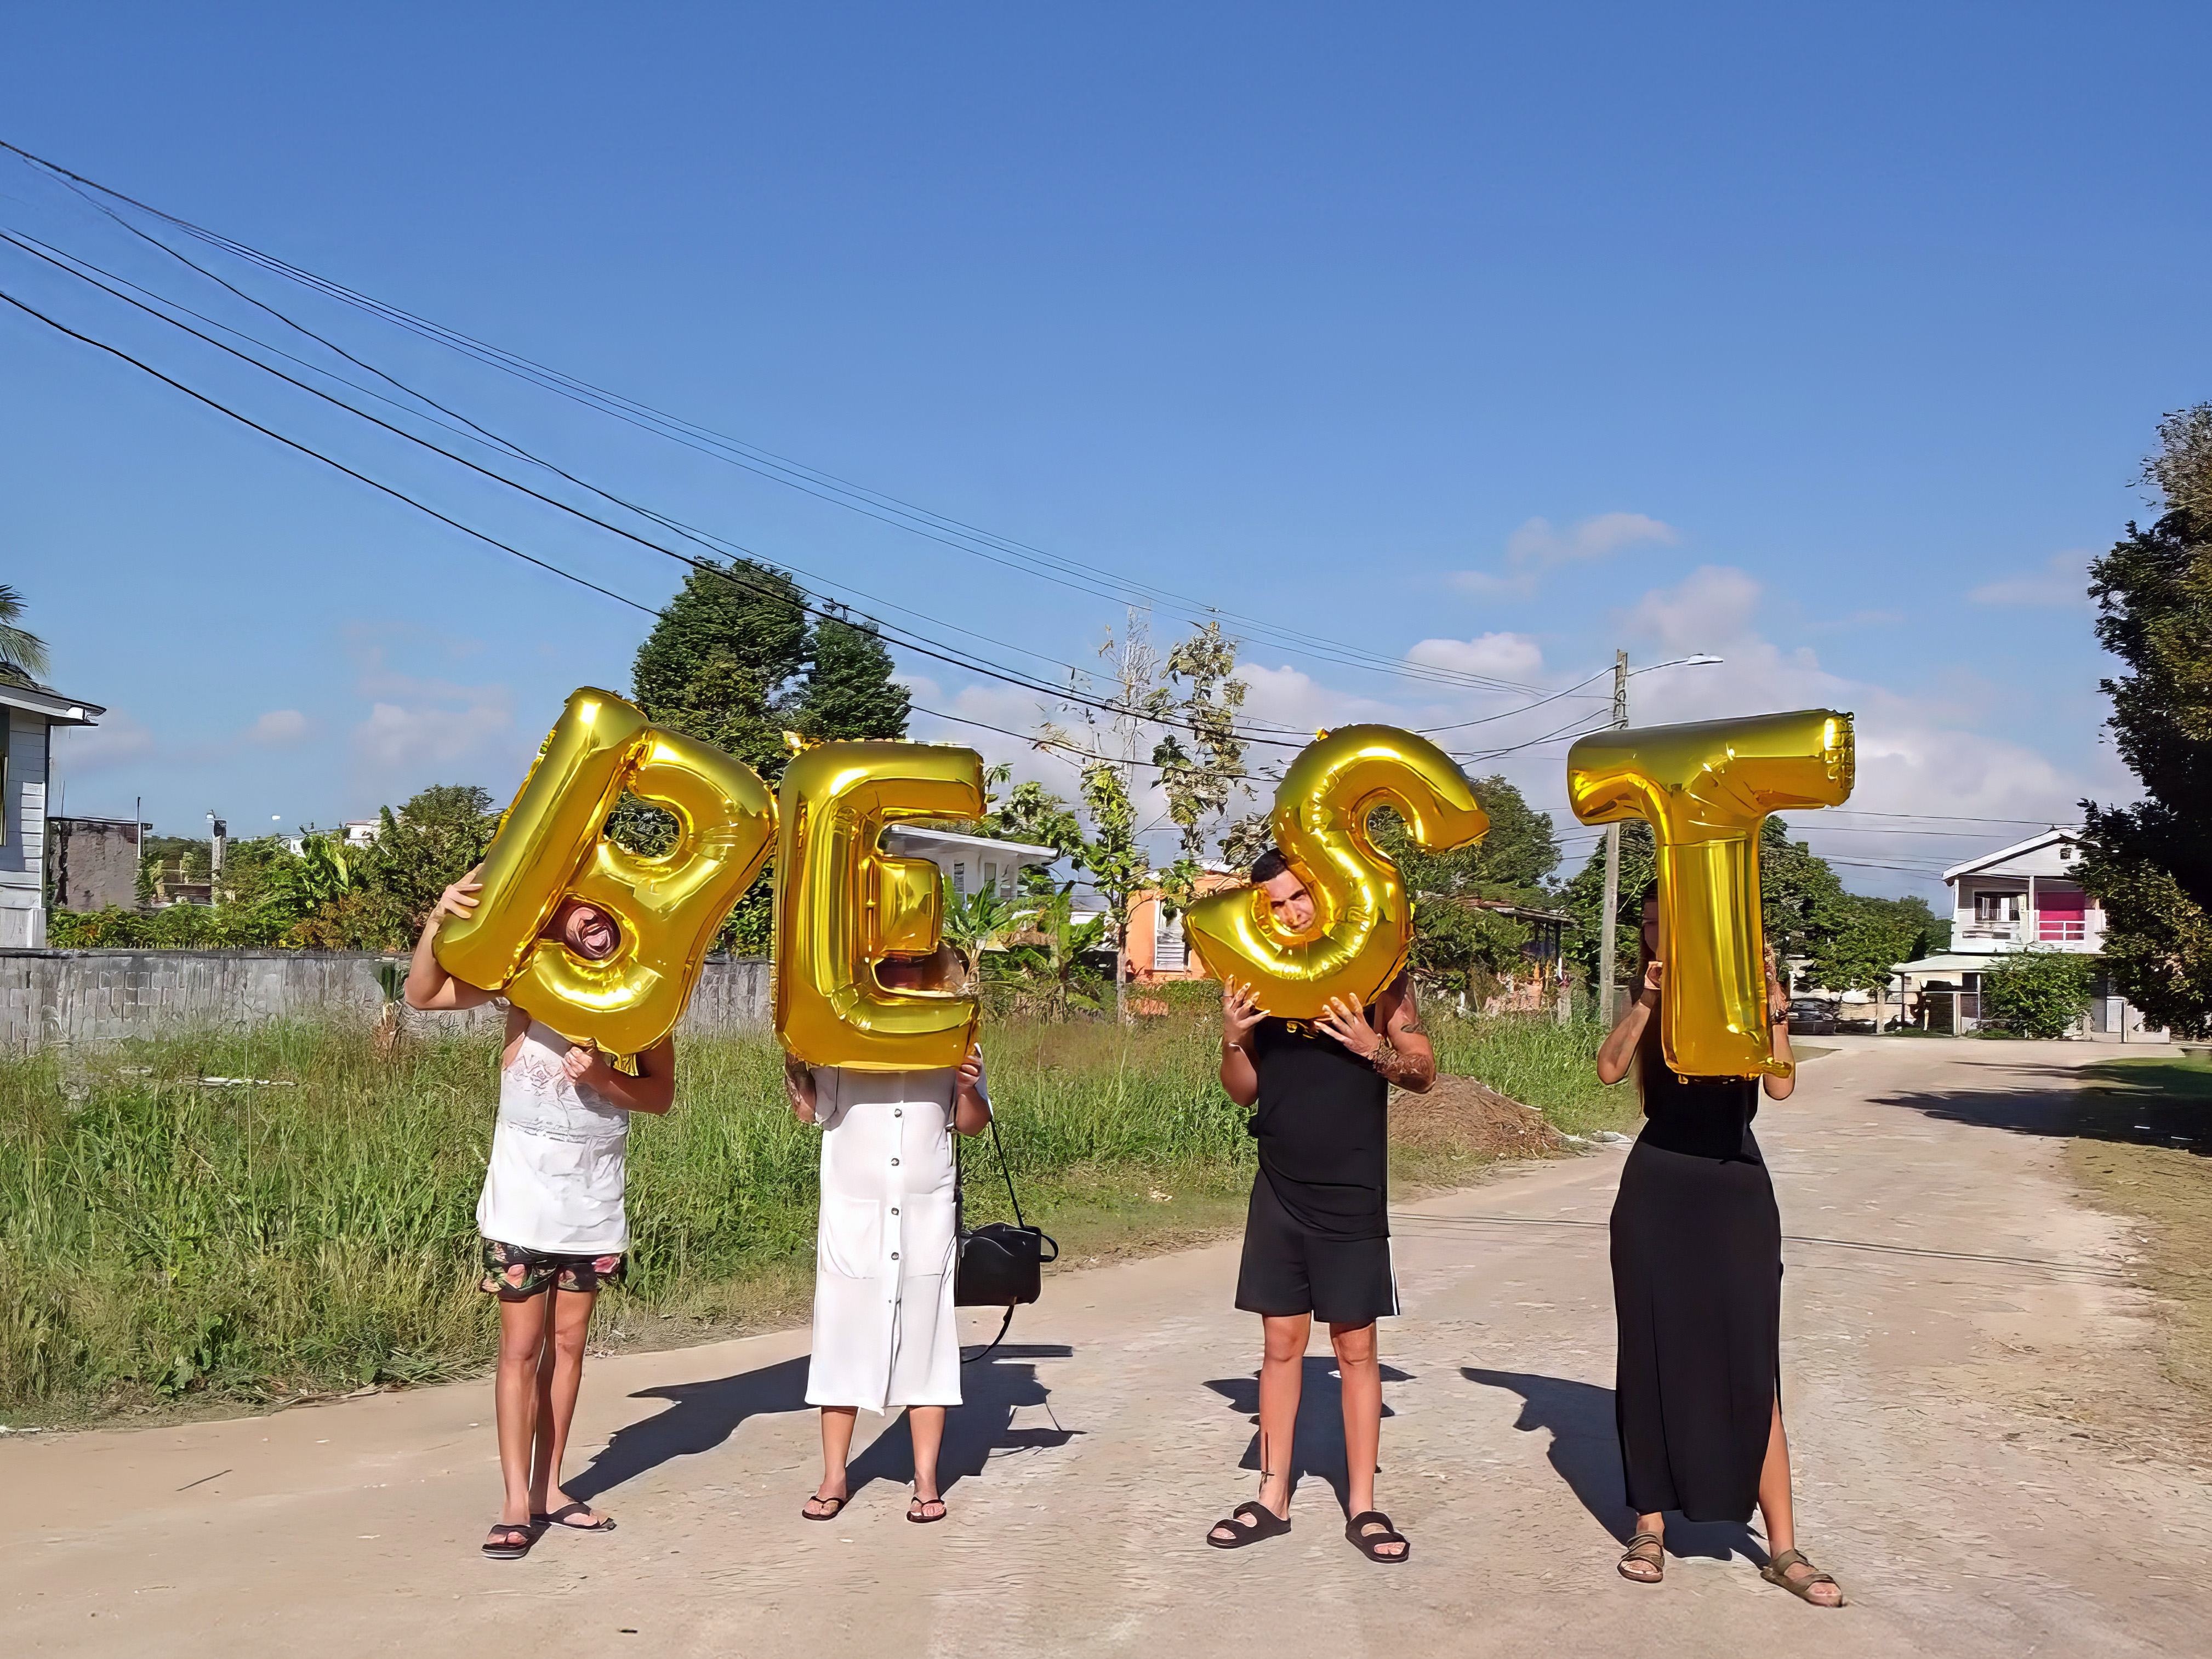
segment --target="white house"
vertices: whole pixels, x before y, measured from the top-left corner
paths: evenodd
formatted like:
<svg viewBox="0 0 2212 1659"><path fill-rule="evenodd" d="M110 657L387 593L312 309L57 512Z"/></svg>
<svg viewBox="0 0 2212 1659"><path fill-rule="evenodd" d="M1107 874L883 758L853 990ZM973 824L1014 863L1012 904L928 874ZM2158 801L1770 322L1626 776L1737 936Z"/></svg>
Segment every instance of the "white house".
<svg viewBox="0 0 2212 1659"><path fill-rule="evenodd" d="M887 849L895 856L927 858L938 865L955 895L963 898L988 888L995 888L1002 897L1012 899L1018 890L1018 874L1023 867L1048 866L1060 855L1048 847L894 823L886 836Z"/></svg>
<svg viewBox="0 0 2212 1659"><path fill-rule="evenodd" d="M0 682L0 948L40 948L47 941L45 897L46 785L50 773L51 732L55 726L93 726L106 710L40 688Z"/></svg>
<svg viewBox="0 0 2212 1659"><path fill-rule="evenodd" d="M1904 989L1921 991L1923 1008L1949 997L1955 1030L1972 1030L1981 1021L1981 977L2002 953L2031 948L2099 956L2105 924L2101 910L2078 880L2079 830L2055 828L1947 869L1943 879L1954 893L1951 945L1948 952L1897 965ZM2099 975L2086 1035L2113 1041L2166 1041L2164 1032L2144 1028L2140 1014Z"/></svg>

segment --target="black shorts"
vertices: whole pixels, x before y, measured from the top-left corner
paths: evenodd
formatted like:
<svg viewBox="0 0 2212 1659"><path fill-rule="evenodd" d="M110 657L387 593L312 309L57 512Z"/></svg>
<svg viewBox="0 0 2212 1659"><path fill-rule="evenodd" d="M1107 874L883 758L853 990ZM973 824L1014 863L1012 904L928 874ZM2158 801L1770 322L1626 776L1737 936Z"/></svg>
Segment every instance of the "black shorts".
<svg viewBox="0 0 2212 1659"><path fill-rule="evenodd" d="M1249 1212L1236 1299L1237 1309L1267 1316L1310 1315L1330 1325L1360 1326L1400 1312L1388 1237L1346 1241L1322 1237L1301 1227L1284 1210L1264 1170L1257 1173Z"/></svg>

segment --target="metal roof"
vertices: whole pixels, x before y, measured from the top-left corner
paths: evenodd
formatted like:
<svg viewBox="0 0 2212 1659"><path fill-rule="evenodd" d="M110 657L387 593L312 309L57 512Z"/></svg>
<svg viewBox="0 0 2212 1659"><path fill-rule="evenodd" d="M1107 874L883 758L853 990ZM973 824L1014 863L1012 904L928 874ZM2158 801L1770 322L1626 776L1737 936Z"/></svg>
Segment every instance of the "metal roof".
<svg viewBox="0 0 2212 1659"><path fill-rule="evenodd" d="M91 726L97 724L97 719L106 712L105 708L68 697L42 688L24 686L0 681L0 706L20 708L45 716L50 725Z"/></svg>

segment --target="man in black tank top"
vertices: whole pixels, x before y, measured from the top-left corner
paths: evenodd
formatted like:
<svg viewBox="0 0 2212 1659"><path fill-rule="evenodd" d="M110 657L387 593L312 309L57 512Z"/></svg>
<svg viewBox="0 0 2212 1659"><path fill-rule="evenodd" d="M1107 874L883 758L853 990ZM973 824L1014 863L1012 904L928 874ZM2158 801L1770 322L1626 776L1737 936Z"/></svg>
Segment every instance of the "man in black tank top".
<svg viewBox="0 0 2212 1659"><path fill-rule="evenodd" d="M1313 1319L1327 1322L1339 1369L1347 1458L1350 1540L1374 1561L1404 1561L1411 1547L1372 1504L1382 1407L1376 1322L1398 1311L1387 1220L1387 1103L1390 1085L1424 1092L1435 1080L1434 1052L1420 1031L1410 981L1402 975L1364 1011L1340 998L1316 1020L1265 1017L1246 986L1224 983L1221 1083L1237 1103L1251 1107L1260 1165L1250 1203L1235 1305L1262 1316L1264 1355L1260 1381L1261 1495L1209 1532L1209 1544L1232 1549L1288 1529L1292 1434ZM1269 851L1254 866L1254 884L1266 889L1277 923L1294 935L1311 927L1316 908L1302 879L1279 852Z"/></svg>

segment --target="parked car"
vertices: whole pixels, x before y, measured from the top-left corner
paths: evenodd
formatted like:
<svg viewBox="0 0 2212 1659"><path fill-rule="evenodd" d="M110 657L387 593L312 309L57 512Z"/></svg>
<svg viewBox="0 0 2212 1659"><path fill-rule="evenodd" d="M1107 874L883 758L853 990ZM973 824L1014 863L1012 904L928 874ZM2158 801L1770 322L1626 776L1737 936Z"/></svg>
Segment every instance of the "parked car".
<svg viewBox="0 0 2212 1659"><path fill-rule="evenodd" d="M1838 1024L1832 1006L1816 999L1801 999L1791 1002L1788 1009L1787 1025L1790 1035L1820 1036L1836 1034Z"/></svg>

